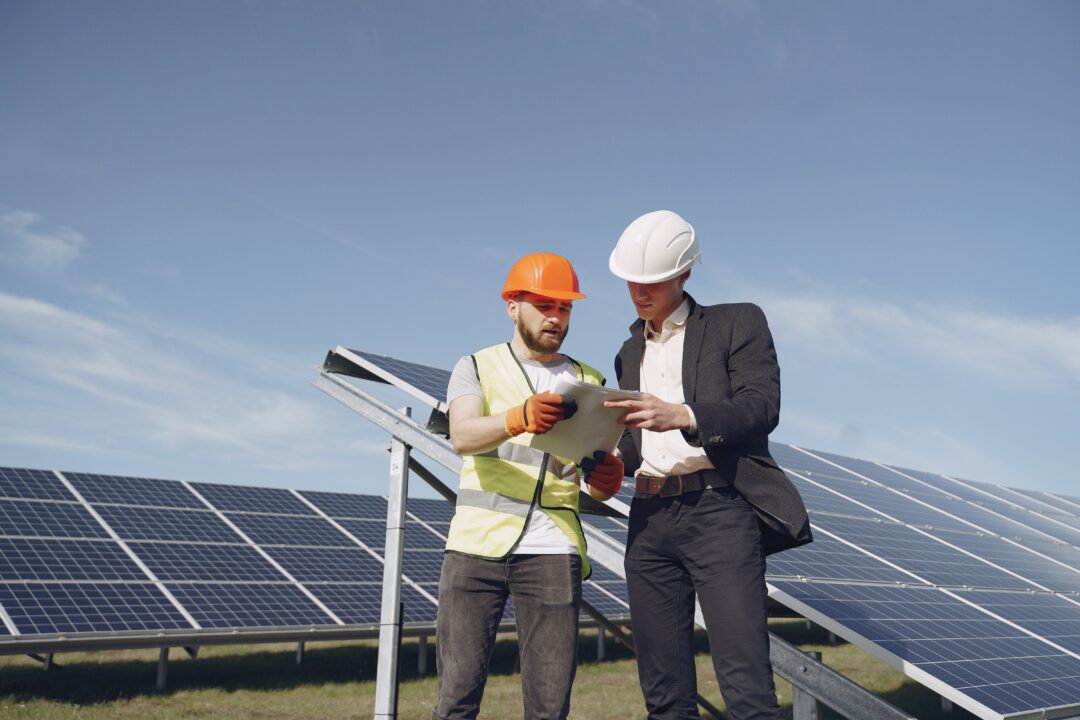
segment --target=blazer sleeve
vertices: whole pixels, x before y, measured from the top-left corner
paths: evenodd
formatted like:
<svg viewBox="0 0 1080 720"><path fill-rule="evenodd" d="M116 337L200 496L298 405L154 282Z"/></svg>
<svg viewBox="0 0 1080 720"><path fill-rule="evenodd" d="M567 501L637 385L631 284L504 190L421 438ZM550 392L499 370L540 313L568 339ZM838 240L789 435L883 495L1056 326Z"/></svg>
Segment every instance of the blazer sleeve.
<svg viewBox="0 0 1080 720"><path fill-rule="evenodd" d="M706 398L689 404L694 413L698 428L698 435L683 434L690 445L716 449L762 442L778 424L780 405L780 373L773 341L764 312L754 304L743 304L738 306L732 325L730 348L726 367L732 396L725 398ZM698 376L699 388L703 374L725 371L723 367L711 367L718 359L703 357L699 359Z"/></svg>

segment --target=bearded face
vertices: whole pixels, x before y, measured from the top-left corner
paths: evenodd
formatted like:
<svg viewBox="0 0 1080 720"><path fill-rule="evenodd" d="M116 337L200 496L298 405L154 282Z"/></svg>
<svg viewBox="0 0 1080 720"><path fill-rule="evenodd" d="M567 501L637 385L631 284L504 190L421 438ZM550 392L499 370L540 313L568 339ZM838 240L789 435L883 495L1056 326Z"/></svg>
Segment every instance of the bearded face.
<svg viewBox="0 0 1080 720"><path fill-rule="evenodd" d="M518 334L527 348L534 353L547 355L558 351L569 329L569 320L572 304L568 301L560 301L531 294L516 301L516 310L515 325Z"/></svg>
<svg viewBox="0 0 1080 720"><path fill-rule="evenodd" d="M546 354L558 351L568 331L568 324L555 325L546 321L536 328L529 328L526 324L523 315L519 313L516 323L517 329L524 343L531 351Z"/></svg>

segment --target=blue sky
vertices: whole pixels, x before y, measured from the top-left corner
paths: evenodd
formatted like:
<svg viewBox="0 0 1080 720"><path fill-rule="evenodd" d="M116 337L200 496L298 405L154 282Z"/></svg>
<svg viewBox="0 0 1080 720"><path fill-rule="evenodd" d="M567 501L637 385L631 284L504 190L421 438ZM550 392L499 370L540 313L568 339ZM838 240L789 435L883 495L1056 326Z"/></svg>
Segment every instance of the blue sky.
<svg viewBox="0 0 1080 720"><path fill-rule="evenodd" d="M704 255L687 288L702 302L754 301L766 310L776 339L784 381L779 441L973 479L1078 494L1074 446L1080 423L1080 67L1080 5L1067 2L427 2L67 2L5 0L0 15L0 465L380 493L388 470L383 433L310 386L327 349L340 344L447 368L461 355L509 338L511 328L497 294L510 263L529 251L558 251L573 260L589 298L576 304L566 351L606 372L633 316L625 286L607 272L607 256L624 226L643 212L667 207L697 227ZM378 391L397 405L406 397Z"/></svg>

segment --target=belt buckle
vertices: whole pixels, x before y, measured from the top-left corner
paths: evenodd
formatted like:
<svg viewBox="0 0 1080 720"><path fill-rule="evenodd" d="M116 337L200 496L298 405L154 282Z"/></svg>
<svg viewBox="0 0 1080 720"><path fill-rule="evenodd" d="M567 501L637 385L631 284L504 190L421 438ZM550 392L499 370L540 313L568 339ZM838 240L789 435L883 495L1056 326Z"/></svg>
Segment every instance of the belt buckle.
<svg viewBox="0 0 1080 720"><path fill-rule="evenodd" d="M683 487L684 483L682 475L678 475L674 476L669 476L663 484L661 485L659 494L663 497L669 497L681 495L683 492ZM677 489L673 492L664 493L664 490L670 480L675 480Z"/></svg>

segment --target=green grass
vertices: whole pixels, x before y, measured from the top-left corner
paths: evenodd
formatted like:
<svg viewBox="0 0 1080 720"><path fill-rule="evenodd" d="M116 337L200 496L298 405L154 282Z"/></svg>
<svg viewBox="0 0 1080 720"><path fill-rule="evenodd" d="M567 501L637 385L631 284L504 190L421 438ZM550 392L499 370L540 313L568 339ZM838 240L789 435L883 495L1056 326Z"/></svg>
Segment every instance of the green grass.
<svg viewBox="0 0 1080 720"><path fill-rule="evenodd" d="M40 663L24 656L0 656L0 718L66 719L125 718L272 718L284 720L372 717L378 652L374 641L308 644L303 665L295 665L295 645L206 646L194 660L178 649L171 650L166 690L155 689L157 650L56 654L57 667L46 673ZM920 719L962 720L973 716L959 709L950 714L941 711L939 697L849 644L830 645L821 629L808 630L802 620L773 620L772 631L805 649L823 651L825 663ZM595 632L584 632L579 647L580 661L574 691L571 717L583 720L643 718L645 713L632 656L609 639L606 660L597 663ZM481 716L495 719L522 718L519 677L514 668L517 645L512 635L499 638ZM417 641L408 639L402 647L402 682L399 695L399 717L408 720L429 718L437 684L434 676L417 677ZM698 638L699 687L703 695L722 707L703 636ZM778 695L788 718L791 714L791 687L778 678ZM434 669L434 643L429 644L429 668Z"/></svg>

